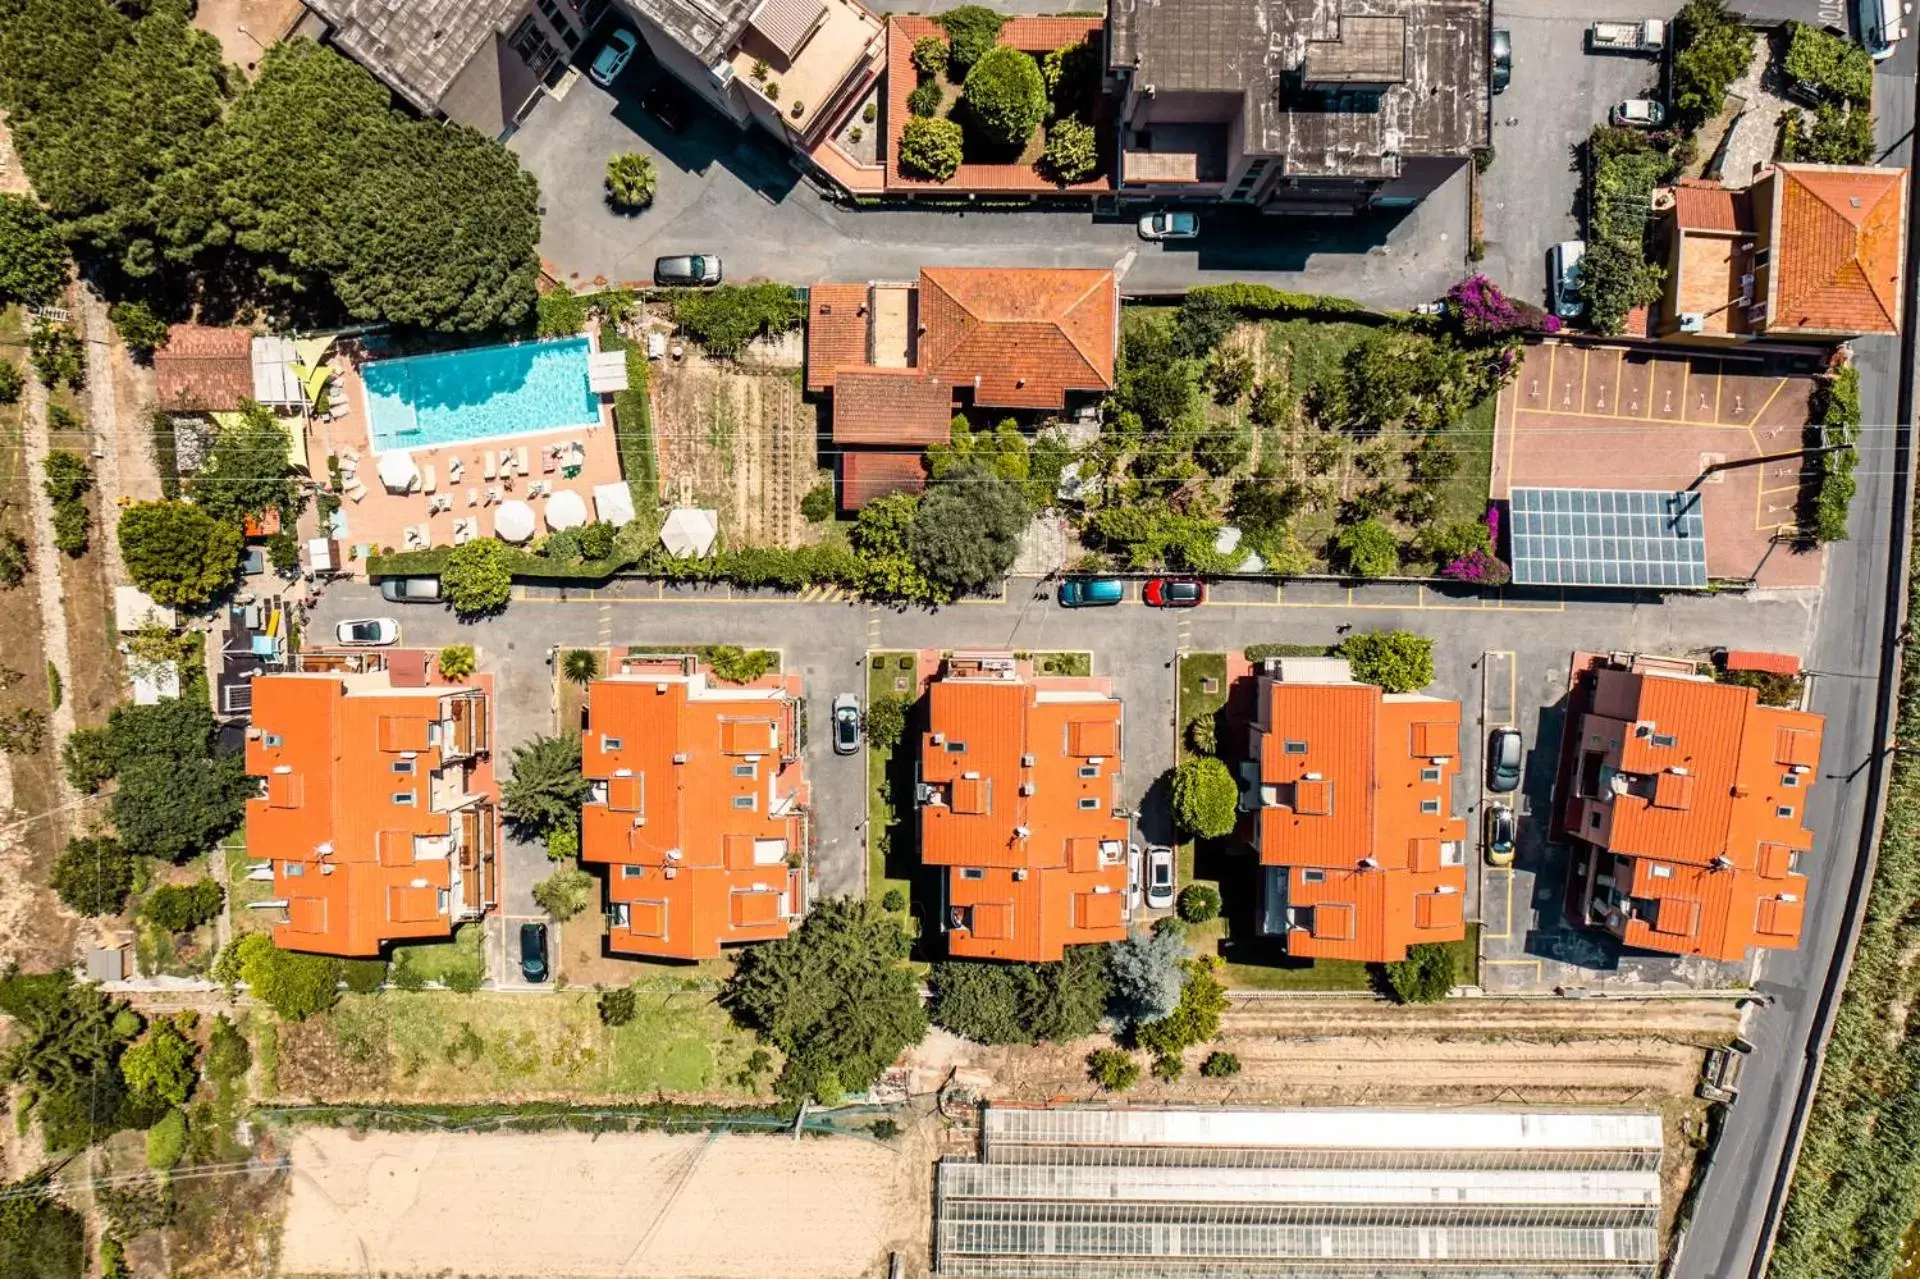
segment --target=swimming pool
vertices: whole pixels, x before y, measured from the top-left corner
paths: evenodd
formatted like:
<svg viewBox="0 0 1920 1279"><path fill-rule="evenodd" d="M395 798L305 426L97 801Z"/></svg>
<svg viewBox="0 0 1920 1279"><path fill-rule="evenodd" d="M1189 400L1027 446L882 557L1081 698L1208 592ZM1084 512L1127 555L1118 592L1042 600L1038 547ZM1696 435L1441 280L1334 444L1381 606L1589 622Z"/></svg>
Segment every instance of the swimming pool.
<svg viewBox="0 0 1920 1279"><path fill-rule="evenodd" d="M588 389L589 339L584 336L533 341L371 361L361 368L370 425L371 446L376 452L429 447L478 439L597 425L600 421L598 397Z"/></svg>

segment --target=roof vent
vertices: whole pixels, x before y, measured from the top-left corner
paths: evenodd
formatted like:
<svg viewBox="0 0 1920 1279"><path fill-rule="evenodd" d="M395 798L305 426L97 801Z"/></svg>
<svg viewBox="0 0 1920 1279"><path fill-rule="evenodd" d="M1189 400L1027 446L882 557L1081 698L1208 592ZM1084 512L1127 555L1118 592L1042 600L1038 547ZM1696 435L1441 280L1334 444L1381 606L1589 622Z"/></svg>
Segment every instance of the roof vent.
<svg viewBox="0 0 1920 1279"><path fill-rule="evenodd" d="M1856 196L1850 197L1849 201L1850 207L1857 209L1863 206L1860 198Z"/></svg>
<svg viewBox="0 0 1920 1279"><path fill-rule="evenodd" d="M1036 787L1033 782L1028 781L1020 783L1019 792L1022 796L1033 796L1036 792Z"/></svg>
<svg viewBox="0 0 1920 1279"><path fill-rule="evenodd" d="M676 848L667 850L664 855L668 862L679 862L682 858L681 850Z"/></svg>
<svg viewBox="0 0 1920 1279"><path fill-rule="evenodd" d="M688 755L685 753L677 753L672 756L672 764L681 765L688 763Z"/></svg>
<svg viewBox="0 0 1920 1279"><path fill-rule="evenodd" d="M938 732L932 732L929 737L930 744L937 746L943 745L945 741L945 737L944 733Z"/></svg>
<svg viewBox="0 0 1920 1279"><path fill-rule="evenodd" d="M962 780L980 780L980 773L977 771L967 771L962 774Z"/></svg>
<svg viewBox="0 0 1920 1279"><path fill-rule="evenodd" d="M1033 768L1036 764L1036 757L1032 754L1022 754L1020 761L1021 766L1027 768Z"/></svg>
<svg viewBox="0 0 1920 1279"><path fill-rule="evenodd" d="M1378 869L1379 863L1373 856L1369 855L1360 859L1359 866L1365 869Z"/></svg>
<svg viewBox="0 0 1920 1279"><path fill-rule="evenodd" d="M334 852L334 845L329 841L317 845L315 851L316 856L322 857L329 856Z"/></svg>
<svg viewBox="0 0 1920 1279"><path fill-rule="evenodd" d="M829 315L833 314L833 309L831 303L823 303L820 308L821 315Z"/></svg>
<svg viewBox="0 0 1920 1279"><path fill-rule="evenodd" d="M1688 776L1689 770L1683 766L1674 766L1666 770L1675 776Z"/></svg>
<svg viewBox="0 0 1920 1279"><path fill-rule="evenodd" d="M614 777L631 777L634 775L632 769L624 767L615 769Z"/></svg>
<svg viewBox="0 0 1920 1279"><path fill-rule="evenodd" d="M1028 869L1023 867L1021 868L1015 868L1012 873L1012 878L1018 882L1024 882L1028 877Z"/></svg>
<svg viewBox="0 0 1920 1279"><path fill-rule="evenodd" d="M1014 837L1022 839L1027 838L1031 833L1029 828L1025 826L1016 826L1013 831Z"/></svg>
<svg viewBox="0 0 1920 1279"><path fill-rule="evenodd" d="M323 863L320 867L320 873L324 876L329 876L336 873L337 867L330 863Z"/></svg>
<svg viewBox="0 0 1920 1279"><path fill-rule="evenodd" d="M290 765L282 765L274 767L273 772L277 775L290 775L293 771Z"/></svg>
<svg viewBox="0 0 1920 1279"><path fill-rule="evenodd" d="M672 866L667 866L664 870L664 877L668 879L672 879L677 877L677 869Z"/></svg>
<svg viewBox="0 0 1920 1279"><path fill-rule="evenodd" d="M657 682L655 685L655 690L657 694L665 694L669 688L667 682Z"/></svg>
<svg viewBox="0 0 1920 1279"><path fill-rule="evenodd" d="M250 726L246 729L246 738L249 740L256 740L263 736L263 730L256 726Z"/></svg>
<svg viewBox="0 0 1920 1279"><path fill-rule="evenodd" d="M1323 775L1317 772L1309 772L1304 775L1303 780L1310 781L1319 781L1324 780Z"/></svg>

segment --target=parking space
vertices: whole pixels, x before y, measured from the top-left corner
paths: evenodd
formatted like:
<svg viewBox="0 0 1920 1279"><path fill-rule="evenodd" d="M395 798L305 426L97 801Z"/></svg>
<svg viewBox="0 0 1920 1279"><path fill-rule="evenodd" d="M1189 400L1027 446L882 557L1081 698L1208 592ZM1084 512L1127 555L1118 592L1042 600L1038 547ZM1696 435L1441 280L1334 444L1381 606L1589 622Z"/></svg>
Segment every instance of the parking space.
<svg viewBox="0 0 1920 1279"><path fill-rule="evenodd" d="M1504 499L1514 486L1683 490L1698 484L1705 503L1708 572L1718 578L1747 579L1767 588L1819 586L1823 577L1824 553L1797 551L1776 539L1795 527L1808 462L1796 452L1804 447L1813 378L1782 372L1758 361L1720 356L1656 354L1616 346L1551 342L1527 348L1519 373L1501 393L1496 420L1491 496Z"/></svg>

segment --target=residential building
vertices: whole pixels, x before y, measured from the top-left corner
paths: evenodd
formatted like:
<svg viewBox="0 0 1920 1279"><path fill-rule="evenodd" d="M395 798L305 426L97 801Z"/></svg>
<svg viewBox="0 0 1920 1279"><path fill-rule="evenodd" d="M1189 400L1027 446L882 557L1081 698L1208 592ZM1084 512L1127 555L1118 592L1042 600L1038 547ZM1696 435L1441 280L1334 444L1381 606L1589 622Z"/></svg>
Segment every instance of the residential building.
<svg viewBox="0 0 1920 1279"><path fill-rule="evenodd" d="M918 764L920 855L924 864L943 868L940 922L954 957L1038 962L1060 960L1067 945L1123 940L1130 917L1129 815L1121 805L1122 709L1105 678L1036 676L1029 662L1006 654L956 654L947 658L928 692L928 719Z"/></svg>
<svg viewBox="0 0 1920 1279"><path fill-rule="evenodd" d="M1094 400L1112 389L1118 342L1119 300L1115 273L1106 269L992 268L925 268L916 283L824 284L810 290L805 387L832 396L833 437L839 457L841 507L851 511L890 491L918 491L926 482L920 459L926 447L947 442L953 413L970 408L1034 415L1062 413Z"/></svg>
<svg viewBox="0 0 1920 1279"><path fill-rule="evenodd" d="M1121 84L1119 188L1124 196L1238 202L1278 213L1340 214L1416 204L1466 165L1474 151L1489 144L1488 7L1483 0L1111 0L1108 18L1109 68Z"/></svg>
<svg viewBox="0 0 1920 1279"><path fill-rule="evenodd" d="M1896 334L1902 321L1902 264L1908 215L1906 170L1897 168L1780 164L1762 167L1749 186L1737 189L1704 182L1684 182L1655 198L1664 211L1667 277L1651 329L1656 336L1716 344L1761 340L1832 342L1864 334Z"/></svg>
<svg viewBox="0 0 1920 1279"><path fill-rule="evenodd" d="M1261 866L1262 900L1257 918L1260 933L1283 940L1290 955L1376 962L1400 961L1411 945L1464 939L1467 825L1455 812L1453 792L1460 765L1460 704L1420 694L1385 694L1379 687L1353 682L1347 662L1336 659L1273 659L1258 678L1247 774L1252 801L1246 826Z"/></svg>
<svg viewBox="0 0 1920 1279"><path fill-rule="evenodd" d="M1638 949L1738 962L1754 947L1792 949L1800 940L1808 881L1801 864L1814 843L1804 819L1808 793L1816 780L1824 721L1817 713L1759 705L1755 690L1696 675L1692 663L1629 658L1592 659L1575 681L1560 818L1576 852L1576 897L1586 921Z"/></svg>
<svg viewBox="0 0 1920 1279"><path fill-rule="evenodd" d="M167 342L153 353L157 403L164 409L177 412L237 411L254 393L251 332L242 328L177 323L170 327Z"/></svg>
<svg viewBox="0 0 1920 1279"><path fill-rule="evenodd" d="M629 659L613 674L590 684L582 756L592 790L582 818L581 861L608 867L609 949L615 954L694 961L719 956L724 946L782 938L806 910L809 790L800 753L801 681L799 675L769 675L748 686L725 683L691 657Z"/></svg>
<svg viewBox="0 0 1920 1279"><path fill-rule="evenodd" d="M303 670L255 676L245 754L246 770L263 783L246 810L247 847L273 879L274 941L284 949L342 956L374 956L395 941L446 939L458 923L479 917L496 904L497 794L493 773L490 687L485 677L467 686L439 681L428 653L408 650L368 655L302 657Z"/></svg>

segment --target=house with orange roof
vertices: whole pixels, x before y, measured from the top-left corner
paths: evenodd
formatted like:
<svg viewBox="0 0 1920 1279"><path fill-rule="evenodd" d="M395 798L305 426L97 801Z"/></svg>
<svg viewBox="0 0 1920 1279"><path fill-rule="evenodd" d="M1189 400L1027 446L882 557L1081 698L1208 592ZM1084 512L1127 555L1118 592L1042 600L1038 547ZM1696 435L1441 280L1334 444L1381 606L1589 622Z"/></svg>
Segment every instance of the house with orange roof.
<svg viewBox="0 0 1920 1279"><path fill-rule="evenodd" d="M1123 940L1130 920L1129 817L1121 803L1122 707L1104 678L1035 676L1030 663L1007 654L956 654L947 658L928 692L928 719L918 763L920 853L923 863L944 868L940 920L950 956L1040 963L1060 960L1066 946Z"/></svg>
<svg viewBox="0 0 1920 1279"><path fill-rule="evenodd" d="M923 489L922 457L927 447L948 442L953 413L971 408L1036 415L1061 413L1112 390L1117 356L1120 311L1117 280L1108 269L923 268L917 283L823 284L810 290L805 388L831 397L834 445L839 456L840 506L850 511L885 493Z"/></svg>
<svg viewBox="0 0 1920 1279"><path fill-rule="evenodd" d="M1243 827L1259 856L1263 899L1257 917L1259 932L1283 941L1289 955L1374 962L1398 961L1412 945L1464 939L1467 825L1454 811L1453 791L1460 764L1460 704L1423 695L1393 694L1354 681L1345 660L1321 658L1271 659L1258 677L1247 780L1255 798Z"/></svg>
<svg viewBox="0 0 1920 1279"><path fill-rule="evenodd" d="M486 676L469 685L441 681L423 654L395 652L371 659L314 657L310 669L259 675L252 682L252 718L246 733L246 770L263 784L246 809L247 849L271 865L275 899L260 906L280 912L273 926L274 943L284 949L348 957L374 957L392 942L446 940L460 922L478 918L497 903L498 806L492 759L491 690Z"/></svg>
<svg viewBox="0 0 1920 1279"><path fill-rule="evenodd" d="M607 867L608 945L615 954L691 961L715 957L727 946L782 938L806 912L810 790L800 753L801 678L797 675L769 675L747 686L727 683L689 656L633 658L588 688L582 767L593 786L582 816L581 861Z"/></svg>
<svg viewBox="0 0 1920 1279"><path fill-rule="evenodd" d="M1721 344L1762 339L1829 342L1860 335L1898 333L1902 320L1902 265L1908 212L1906 170L1898 168L1777 163L1762 169L1749 186L1737 189L1706 182L1684 182L1656 197L1665 206L1666 278L1651 330L1659 338Z"/></svg>
<svg viewBox="0 0 1920 1279"><path fill-rule="evenodd" d="M1825 719L1811 712L1760 705L1754 688L1715 682L1683 665L1640 659L1602 659L1575 677L1574 722L1562 775L1564 831L1576 848L1576 892L1587 922L1640 949L1737 963L1754 947L1791 949L1800 941L1808 881L1801 867L1814 842L1805 822L1806 797L1816 778Z"/></svg>

